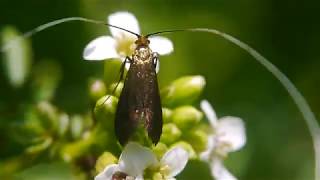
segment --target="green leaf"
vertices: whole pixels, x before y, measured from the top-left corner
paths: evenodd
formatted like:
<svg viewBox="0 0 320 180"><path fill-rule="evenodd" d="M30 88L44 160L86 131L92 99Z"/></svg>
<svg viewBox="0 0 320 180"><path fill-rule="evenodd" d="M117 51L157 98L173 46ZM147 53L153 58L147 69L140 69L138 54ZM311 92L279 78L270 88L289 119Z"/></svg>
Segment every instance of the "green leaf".
<svg viewBox="0 0 320 180"><path fill-rule="evenodd" d="M29 73L32 62L32 56L30 42L26 39L19 37L19 33L14 27L8 26L2 30L1 35L1 41L4 48L3 59L6 74L11 85L17 88L22 86L26 79Z"/></svg>

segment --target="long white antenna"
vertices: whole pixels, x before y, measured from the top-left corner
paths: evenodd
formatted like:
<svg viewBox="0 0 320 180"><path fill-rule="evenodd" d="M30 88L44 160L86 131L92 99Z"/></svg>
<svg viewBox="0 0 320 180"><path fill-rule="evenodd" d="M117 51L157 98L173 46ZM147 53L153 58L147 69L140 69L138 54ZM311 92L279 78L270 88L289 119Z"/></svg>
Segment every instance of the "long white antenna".
<svg viewBox="0 0 320 180"><path fill-rule="evenodd" d="M27 32L22 35L15 38L10 41L2 46L1 48L1 52L3 52L10 48L11 44L22 39L30 37L37 33L42 31L46 29L63 23L73 21L80 21L87 22L91 23L104 25L119 29L135 35L138 37L140 37L140 35L136 33L126 29L100 21L90 19L81 17L67 17L69 18L64 18L52 21L39 26Z"/></svg>

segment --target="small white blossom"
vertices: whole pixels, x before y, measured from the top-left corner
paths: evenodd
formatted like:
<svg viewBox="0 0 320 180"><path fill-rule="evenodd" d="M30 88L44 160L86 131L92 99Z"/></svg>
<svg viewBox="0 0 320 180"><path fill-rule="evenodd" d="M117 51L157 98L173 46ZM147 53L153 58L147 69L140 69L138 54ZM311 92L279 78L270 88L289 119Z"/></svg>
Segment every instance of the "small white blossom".
<svg viewBox="0 0 320 180"><path fill-rule="evenodd" d="M200 155L202 160L207 161L210 165L212 174L216 180L236 180L236 178L225 168L223 164L223 160L227 157L228 153L236 151L240 149L244 146L246 142L246 138L244 122L240 118L228 116L218 119L215 112L209 102L205 100L203 100L200 105L208 120L213 130L214 134L209 136L208 141L207 150Z"/></svg>
<svg viewBox="0 0 320 180"><path fill-rule="evenodd" d="M156 157L151 150L138 144L133 142L129 142L125 147L119 159L118 164L113 164L109 165L100 173L95 177L95 180L112 180L113 177L119 175L123 178L133 180L142 180L144 179L143 175L146 168L159 170L160 174L166 179L174 180L174 177L182 171L186 165L188 160L188 153L183 149L179 147L174 148L166 153L159 162Z"/></svg>
<svg viewBox="0 0 320 180"><path fill-rule="evenodd" d="M135 48L135 43L134 43L137 38L135 35L119 29L111 27L109 27L112 36L101 36L91 41L85 48L83 54L83 58L86 60L98 60L115 59L119 59L123 61L127 56L131 56ZM128 12L117 12L112 14L108 18L108 23L112 25L120 27L133 32L140 35L140 30L138 22L134 15ZM173 46L172 42L168 39L164 37L157 36L153 36L149 38L150 42L150 47L153 52L156 52L161 55L165 55L171 53L173 50Z"/></svg>

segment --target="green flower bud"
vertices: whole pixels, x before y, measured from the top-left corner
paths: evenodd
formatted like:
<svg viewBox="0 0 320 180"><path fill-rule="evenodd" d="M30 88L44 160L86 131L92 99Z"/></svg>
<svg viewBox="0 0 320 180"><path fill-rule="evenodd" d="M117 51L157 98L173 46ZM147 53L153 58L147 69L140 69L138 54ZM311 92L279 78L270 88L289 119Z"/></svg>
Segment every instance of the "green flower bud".
<svg viewBox="0 0 320 180"><path fill-rule="evenodd" d="M61 137L63 137L66 133L67 132L70 125L70 121L69 116L65 113L61 113L63 114L60 114L58 123L58 127L57 132L58 130L58 135Z"/></svg>
<svg viewBox="0 0 320 180"><path fill-rule="evenodd" d="M177 142L171 145L170 148L171 149L175 147L179 147L183 148L187 151L189 155L189 159L196 159L197 156L195 151L192 146L188 143L184 141L180 141L178 142Z"/></svg>
<svg viewBox="0 0 320 180"><path fill-rule="evenodd" d="M11 85L17 88L22 86L26 79L30 71L32 62L32 52L30 42L27 38L23 38L19 37L20 33L15 28L11 26L7 26L2 30L0 35L1 43L4 49L3 54L1 51L1 55L3 55L3 62L4 70L6 74Z"/></svg>
<svg viewBox="0 0 320 180"><path fill-rule="evenodd" d="M188 132L185 139L190 143L197 153L199 153L205 151L207 147L208 135L203 131L199 129L195 129Z"/></svg>
<svg viewBox="0 0 320 180"><path fill-rule="evenodd" d="M87 136L83 139L67 144L64 146L62 148L60 152L61 157L67 162L70 162L88 153L93 142L93 141L89 134L88 136Z"/></svg>
<svg viewBox="0 0 320 180"><path fill-rule="evenodd" d="M159 172L155 173L154 173L152 177L152 180L164 180L163 175Z"/></svg>
<svg viewBox="0 0 320 180"><path fill-rule="evenodd" d="M171 120L172 110L171 110L167 108L165 108L163 107L162 109L163 123L167 123L171 122Z"/></svg>
<svg viewBox="0 0 320 180"><path fill-rule="evenodd" d="M172 121L183 131L191 128L195 126L203 117L203 116L202 112L191 106L182 106L173 110L172 115Z"/></svg>
<svg viewBox="0 0 320 180"><path fill-rule="evenodd" d="M48 137L41 140L43 141L35 145L30 146L26 149L26 153L31 154L36 154L41 152L47 149L52 143L53 142L51 137Z"/></svg>
<svg viewBox="0 0 320 180"><path fill-rule="evenodd" d="M41 122L42 127L48 131L49 130L53 130L53 131L57 130L58 126L58 123L59 115L56 108L51 104L48 102L44 101L37 104L37 112L36 110L37 115Z"/></svg>
<svg viewBox="0 0 320 180"><path fill-rule="evenodd" d="M206 83L204 77L203 77L199 75L197 76L186 76L178 79L174 81L167 87L162 90L161 91L162 102L164 106L173 107L175 107L179 105L190 104L192 103L198 98L202 91Z"/></svg>
<svg viewBox="0 0 320 180"><path fill-rule="evenodd" d="M173 123L168 123L163 125L162 133L160 141L166 144L171 144L173 143L180 138L182 133L178 127Z"/></svg>
<svg viewBox="0 0 320 180"><path fill-rule="evenodd" d="M119 83L120 84L116 83L111 84L110 88L109 89L110 91L108 92L113 92L115 93L111 94L117 97L120 97L120 95L122 91L124 84L123 82L119 82Z"/></svg>
<svg viewBox="0 0 320 180"><path fill-rule="evenodd" d="M83 119L80 115L76 115L72 117L71 116L70 123L70 132L73 139L77 139L81 137L82 134L84 129Z"/></svg>
<svg viewBox="0 0 320 180"><path fill-rule="evenodd" d="M112 153L108 152L105 152L101 155L100 155L96 162L95 168L97 173L97 174L103 171L105 167L111 164L116 164L118 160Z"/></svg>
<svg viewBox="0 0 320 180"><path fill-rule="evenodd" d="M114 126L114 114L115 114L118 102L118 98L114 97L116 96L111 96L107 95L105 96L104 96L97 101L94 111L96 120L104 124L104 127L109 127L113 128Z"/></svg>
<svg viewBox="0 0 320 180"><path fill-rule="evenodd" d="M93 80L89 82L89 94L92 100L95 101L96 101L107 93L107 89L103 81L101 80Z"/></svg>
<svg viewBox="0 0 320 180"><path fill-rule="evenodd" d="M152 148L153 152L154 152L158 159L162 159L160 158L167 152L168 148L164 143L160 142L157 144L157 145Z"/></svg>

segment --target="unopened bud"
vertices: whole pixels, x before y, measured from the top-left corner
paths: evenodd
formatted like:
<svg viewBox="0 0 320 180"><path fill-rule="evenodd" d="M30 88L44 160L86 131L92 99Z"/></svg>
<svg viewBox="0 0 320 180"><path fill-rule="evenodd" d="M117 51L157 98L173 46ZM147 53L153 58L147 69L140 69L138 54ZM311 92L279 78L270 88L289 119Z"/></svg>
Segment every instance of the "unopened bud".
<svg viewBox="0 0 320 180"><path fill-rule="evenodd" d="M163 125L163 129L160 141L166 144L171 144L178 140L181 136L182 133L178 127L173 123L168 123Z"/></svg>
<svg viewBox="0 0 320 180"><path fill-rule="evenodd" d="M106 127L112 127L113 129L114 119L114 114L115 114L118 102L118 98L114 97L116 96L111 96L107 95L105 96L104 96L97 101L94 111L95 117L98 122L102 122L105 126Z"/></svg>
<svg viewBox="0 0 320 180"><path fill-rule="evenodd" d="M162 108L162 113L163 123L168 123L172 121L171 118L172 112L173 111L167 108Z"/></svg>
<svg viewBox="0 0 320 180"><path fill-rule="evenodd" d="M199 129L195 129L197 130L192 130L187 133L186 138L187 141L190 142L190 143L195 150L195 151L199 153L205 151L206 147L207 149L208 136L205 132Z"/></svg>
<svg viewBox="0 0 320 180"><path fill-rule="evenodd" d="M185 130L189 129L193 127L201 120L203 116L202 112L191 106L182 106L173 110L172 115L172 120L181 130Z"/></svg>
<svg viewBox="0 0 320 180"><path fill-rule="evenodd" d="M98 173L102 172L105 168L106 167L111 164L116 164L118 160L112 153L108 152L105 152L101 155L100 155L96 162L95 168L97 173Z"/></svg>
<svg viewBox="0 0 320 180"><path fill-rule="evenodd" d="M186 76L178 79L174 81L168 86L161 91L162 103L166 106L171 107L175 107L179 105L190 104L192 103L198 98L202 91L206 83L204 77L203 77L199 75L197 76Z"/></svg>
<svg viewBox="0 0 320 180"><path fill-rule="evenodd" d="M120 95L122 91L124 84L125 83L121 82L117 83L119 82L111 84L110 89L109 87L109 92L114 94L111 95L118 97L120 97Z"/></svg>
<svg viewBox="0 0 320 180"><path fill-rule="evenodd" d="M168 148L164 143L160 142L159 143L151 149L153 150L153 151L158 158L158 159L162 159L160 158L167 152Z"/></svg>
<svg viewBox="0 0 320 180"><path fill-rule="evenodd" d="M103 81L101 80L92 80L89 84L89 94L92 100L95 101L96 101L107 93L107 89Z"/></svg>

